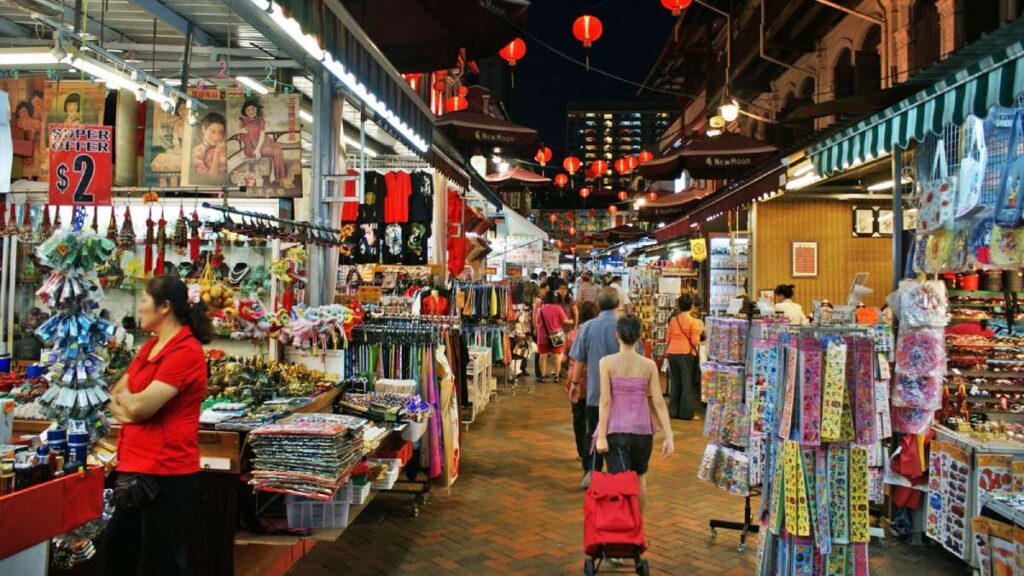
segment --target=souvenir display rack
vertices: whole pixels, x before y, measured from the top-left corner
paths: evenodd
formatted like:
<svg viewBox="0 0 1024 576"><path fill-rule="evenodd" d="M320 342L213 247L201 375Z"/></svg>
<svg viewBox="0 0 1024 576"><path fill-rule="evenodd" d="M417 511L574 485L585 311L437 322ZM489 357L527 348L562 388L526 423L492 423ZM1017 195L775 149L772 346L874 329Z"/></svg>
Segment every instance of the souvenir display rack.
<svg viewBox="0 0 1024 576"><path fill-rule="evenodd" d="M883 495L871 495L869 471L874 458L871 454L886 431L879 418L876 389L889 384L878 380L879 359L876 355L876 336L870 326L788 326L754 343L754 385L765 389L756 396L765 401L758 415L765 435L765 446L761 538L758 557L758 574L769 575L783 572L787 563L796 562L796 571L822 567L823 573L852 575L867 574L869 540L871 536L868 502Z"/></svg>
<svg viewBox="0 0 1024 576"><path fill-rule="evenodd" d="M709 287L708 296L709 314L721 313L726 310L731 300L737 295L747 290L750 258L749 252L750 246L749 238L744 236L710 235L708 283Z"/></svg>

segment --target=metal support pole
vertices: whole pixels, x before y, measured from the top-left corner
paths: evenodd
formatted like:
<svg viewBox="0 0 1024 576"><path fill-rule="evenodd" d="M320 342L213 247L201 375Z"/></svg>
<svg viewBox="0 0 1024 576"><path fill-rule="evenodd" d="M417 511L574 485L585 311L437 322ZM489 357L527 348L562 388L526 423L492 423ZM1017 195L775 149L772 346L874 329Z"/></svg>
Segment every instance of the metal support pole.
<svg viewBox="0 0 1024 576"><path fill-rule="evenodd" d="M326 182L324 176L333 170L331 156L332 152L331 139L334 135L334 129L332 101L333 95L333 82L326 71L321 70L314 76L313 99L313 113L315 120L313 128L313 156L312 160L311 189L309 200L309 218L312 223L330 226L329 205L323 201ZM319 305L333 302L333 297L327 293L330 283L327 276L335 274L337 262L330 262L331 251L321 246L314 246L311 250L309 266L312 272L309 276L308 296L310 305Z"/></svg>
<svg viewBox="0 0 1024 576"><path fill-rule="evenodd" d="M892 214L893 220L892 227L893 231L892 246L893 254L892 289L896 290L903 275L903 259L904 255L903 240L903 202L902 198L903 192L902 176L903 166L901 149L898 145L893 148L891 159L893 186L893 205Z"/></svg>

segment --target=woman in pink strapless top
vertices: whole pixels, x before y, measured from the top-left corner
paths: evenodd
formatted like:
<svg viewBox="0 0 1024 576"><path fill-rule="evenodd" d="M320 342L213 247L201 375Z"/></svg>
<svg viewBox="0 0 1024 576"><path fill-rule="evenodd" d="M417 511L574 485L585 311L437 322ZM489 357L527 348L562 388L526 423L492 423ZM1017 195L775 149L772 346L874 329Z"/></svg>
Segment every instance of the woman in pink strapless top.
<svg viewBox="0 0 1024 576"><path fill-rule="evenodd" d="M652 405L665 436L662 447L662 455L667 457L675 451L667 406L662 395L657 364L634 351L635 345L640 336L642 327L639 319L632 314L619 319L616 330L620 351L600 359L600 383L599 422L596 432L596 448L599 453L608 453L605 457L609 473L615 474L630 470L636 472L640 479L640 503L642 512L646 503L646 485L645 476L653 447L653 437L656 430L652 418Z"/></svg>

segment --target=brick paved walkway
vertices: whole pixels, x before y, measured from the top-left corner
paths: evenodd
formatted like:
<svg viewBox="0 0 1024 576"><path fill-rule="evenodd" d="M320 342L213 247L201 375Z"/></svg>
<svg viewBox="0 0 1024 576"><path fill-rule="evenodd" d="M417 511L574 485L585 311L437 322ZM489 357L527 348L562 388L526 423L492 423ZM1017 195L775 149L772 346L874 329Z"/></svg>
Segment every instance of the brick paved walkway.
<svg viewBox="0 0 1024 576"><path fill-rule="evenodd" d="M573 447L569 408L558 385L548 384L495 400L463 437L461 475L449 495L436 488L418 518L411 518L404 503L379 496L336 543L319 545L295 566L290 574L314 576L339 575L575 575L582 574L582 492L578 487L580 474ZM697 480L694 473L704 447L700 423L674 422L677 454L666 460L654 455L648 479L651 496L644 527L652 545L647 554L653 574L746 576L754 572L757 541L754 536L744 553L737 553L738 533L724 531L712 542L707 526L709 518L741 519L743 501ZM923 574L940 576L969 573L963 564L938 547L872 544L872 576Z"/></svg>

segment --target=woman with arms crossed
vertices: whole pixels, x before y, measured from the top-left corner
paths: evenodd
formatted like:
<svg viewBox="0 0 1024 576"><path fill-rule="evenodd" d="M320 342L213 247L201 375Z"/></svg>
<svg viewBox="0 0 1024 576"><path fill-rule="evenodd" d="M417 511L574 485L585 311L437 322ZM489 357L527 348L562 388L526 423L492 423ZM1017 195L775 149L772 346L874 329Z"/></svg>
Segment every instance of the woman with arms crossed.
<svg viewBox="0 0 1024 576"><path fill-rule="evenodd" d="M196 286L191 290L178 278L161 276L148 281L138 310L141 328L154 334L142 347L126 373L111 390L110 411L122 425L118 446L118 461L115 494L116 509L107 529L107 575L138 574L141 559L142 573L149 575L178 575L188 573L184 530L194 512L200 463L198 435L200 407L207 388L207 367L202 344L210 341L212 330Z"/></svg>

